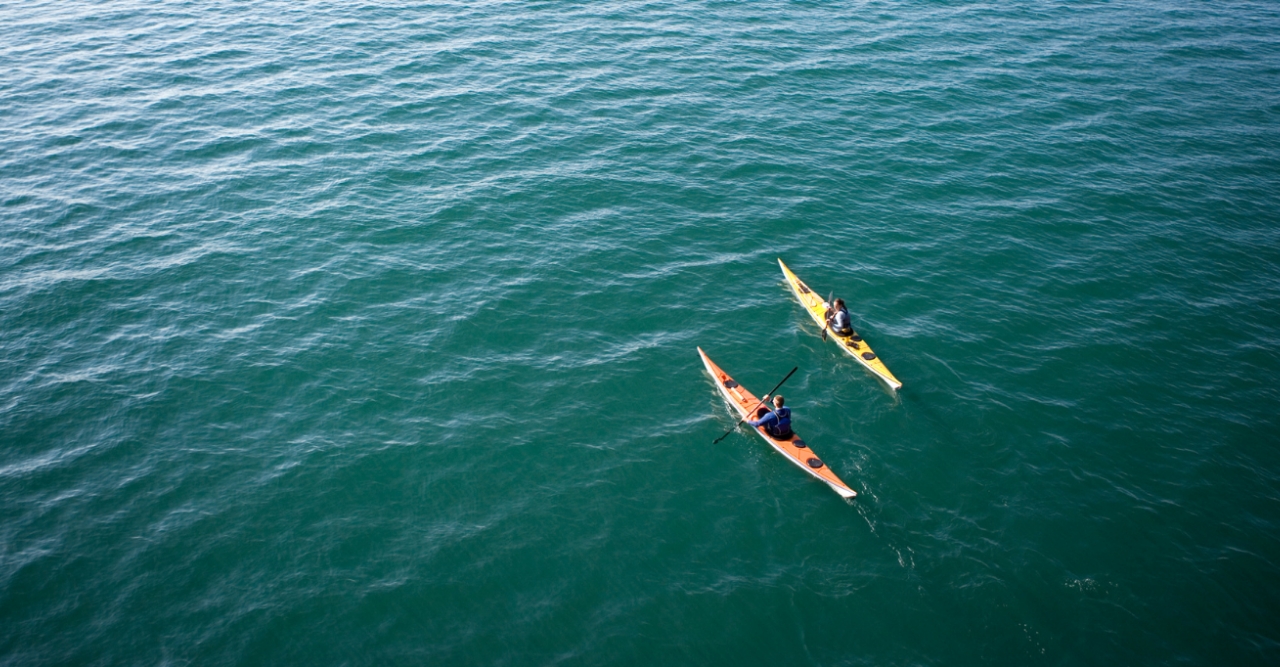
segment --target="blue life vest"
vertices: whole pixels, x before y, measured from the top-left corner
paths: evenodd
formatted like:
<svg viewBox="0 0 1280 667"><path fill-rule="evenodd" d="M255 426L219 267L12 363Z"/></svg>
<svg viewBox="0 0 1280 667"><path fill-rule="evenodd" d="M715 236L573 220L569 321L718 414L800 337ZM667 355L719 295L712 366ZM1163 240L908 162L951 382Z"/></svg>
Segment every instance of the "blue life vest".
<svg viewBox="0 0 1280 667"><path fill-rule="evenodd" d="M790 433L790 421L791 410L787 407L780 407L773 410L777 417L777 421L774 427L778 433Z"/></svg>

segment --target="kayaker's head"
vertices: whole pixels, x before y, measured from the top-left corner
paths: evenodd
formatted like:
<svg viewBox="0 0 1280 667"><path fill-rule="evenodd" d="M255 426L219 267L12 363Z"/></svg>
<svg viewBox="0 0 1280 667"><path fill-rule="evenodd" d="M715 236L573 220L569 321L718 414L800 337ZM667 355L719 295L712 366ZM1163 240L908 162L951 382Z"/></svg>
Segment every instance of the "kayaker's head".
<svg viewBox="0 0 1280 667"><path fill-rule="evenodd" d="M834 309L844 309L845 305L844 301L840 298L834 299Z"/></svg>
<svg viewBox="0 0 1280 667"><path fill-rule="evenodd" d="M780 408L784 406L785 402L784 398L780 395L778 395L773 398L773 402L776 407Z"/></svg>

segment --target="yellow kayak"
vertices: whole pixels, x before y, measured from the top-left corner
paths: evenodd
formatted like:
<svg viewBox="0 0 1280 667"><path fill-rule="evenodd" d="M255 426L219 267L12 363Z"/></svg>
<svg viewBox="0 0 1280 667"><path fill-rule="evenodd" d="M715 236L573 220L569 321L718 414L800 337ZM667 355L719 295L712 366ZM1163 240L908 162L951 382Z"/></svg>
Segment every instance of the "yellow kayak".
<svg viewBox="0 0 1280 667"><path fill-rule="evenodd" d="M901 388L902 384L888 369L862 337L855 332L848 336L838 336L828 329L827 334L830 340L895 390ZM793 293L820 328L826 327L825 319L827 307L823 299L802 281L779 259L778 262Z"/></svg>

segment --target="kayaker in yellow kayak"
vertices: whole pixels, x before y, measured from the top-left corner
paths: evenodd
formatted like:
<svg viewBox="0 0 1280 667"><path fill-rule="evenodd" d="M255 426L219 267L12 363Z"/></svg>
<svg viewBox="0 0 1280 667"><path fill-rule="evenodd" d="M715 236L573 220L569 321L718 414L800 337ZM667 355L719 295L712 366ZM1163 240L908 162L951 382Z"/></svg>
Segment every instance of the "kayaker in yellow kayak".
<svg viewBox="0 0 1280 667"><path fill-rule="evenodd" d="M848 312L842 299L837 298L832 305L828 306L825 318L832 332L839 336L845 336L852 335L851 320Z"/></svg>
<svg viewBox="0 0 1280 667"><path fill-rule="evenodd" d="M768 407L761 407L757 412L757 419L748 421L752 427L764 426L767 432L775 438L785 439L791 435L791 409L784 407L785 403L783 396L778 395L773 397L774 407L771 411ZM765 395L762 400L767 402L770 395Z"/></svg>

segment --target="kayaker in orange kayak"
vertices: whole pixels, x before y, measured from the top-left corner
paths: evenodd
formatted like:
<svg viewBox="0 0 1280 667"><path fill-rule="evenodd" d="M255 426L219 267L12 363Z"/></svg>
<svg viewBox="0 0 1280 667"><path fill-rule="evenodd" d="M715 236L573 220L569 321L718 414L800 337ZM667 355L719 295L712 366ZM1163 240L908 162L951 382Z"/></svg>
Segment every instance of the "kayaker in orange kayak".
<svg viewBox="0 0 1280 667"><path fill-rule="evenodd" d="M782 395L773 396L774 407L771 411L768 407L761 407L757 412L757 419L747 422L754 427L764 426L770 435L776 438L788 438L791 434L791 409L783 406L786 404ZM768 401L769 396L765 395L762 400Z"/></svg>

